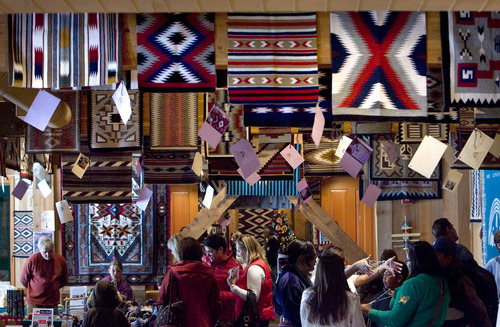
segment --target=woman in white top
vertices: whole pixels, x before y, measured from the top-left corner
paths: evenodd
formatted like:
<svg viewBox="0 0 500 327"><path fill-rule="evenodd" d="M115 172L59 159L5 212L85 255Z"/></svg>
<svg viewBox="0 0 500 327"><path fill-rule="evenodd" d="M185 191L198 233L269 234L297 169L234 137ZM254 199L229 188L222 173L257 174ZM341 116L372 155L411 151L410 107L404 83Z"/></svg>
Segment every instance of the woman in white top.
<svg viewBox="0 0 500 327"><path fill-rule="evenodd" d="M335 253L333 248L329 247L320 255L317 267L316 279L314 285L303 292L300 308L301 321L302 327L343 326L352 326L356 327L365 325L362 315L360 301L358 296L350 291L345 276L343 259Z"/></svg>

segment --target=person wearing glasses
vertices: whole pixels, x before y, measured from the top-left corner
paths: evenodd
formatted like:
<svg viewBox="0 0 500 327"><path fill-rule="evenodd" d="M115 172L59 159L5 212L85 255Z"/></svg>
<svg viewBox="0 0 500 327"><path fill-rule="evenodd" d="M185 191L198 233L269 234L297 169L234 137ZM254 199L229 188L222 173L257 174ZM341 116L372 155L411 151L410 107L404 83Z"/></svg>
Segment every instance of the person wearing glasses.
<svg viewBox="0 0 500 327"><path fill-rule="evenodd" d="M222 310L217 325L219 327L230 327L234 325L235 319L235 303L236 297L231 291L227 283L228 272L234 268L238 270L239 275L242 271L242 267L232 255L232 251L227 248L226 240L220 235L214 234L207 237L204 242L205 253L203 257L203 262L213 269L219 289L220 298L222 302Z"/></svg>
<svg viewBox="0 0 500 327"><path fill-rule="evenodd" d="M232 292L237 295L236 306L236 314L240 313L247 298L250 290L255 294L259 316L258 327L268 327L270 321L275 321L275 315L272 297L272 284L270 267L265 256L264 250L254 236L248 235L243 235L237 240L236 247L238 255L246 266L239 278L235 275L231 275L227 280Z"/></svg>
<svg viewBox="0 0 500 327"><path fill-rule="evenodd" d="M276 285L276 289L274 297L274 304L277 314L281 315L280 320L280 327L285 325L297 327L301 327L300 310L300 304L303 291L313 285L308 275L315 268L316 258L316 252L312 243L300 239L296 239L287 246L288 258L288 264L284 266Z"/></svg>
<svg viewBox="0 0 500 327"><path fill-rule="evenodd" d="M390 310L386 311L377 310L366 304L362 305L363 314L367 315L369 319L373 322L389 326L442 326L445 320L450 302L450 294L448 286L441 267L432 246L428 242L422 241L414 242L409 248L408 253L408 258L410 261L410 277L401 287L396 289L390 303Z"/></svg>
<svg viewBox="0 0 500 327"><path fill-rule="evenodd" d="M350 326L356 327L365 325L362 314L359 296L350 291L345 275L343 258L336 254L334 247L329 247L322 252L318 259L315 283L312 287L308 288L303 292L300 304L300 317L302 327Z"/></svg>

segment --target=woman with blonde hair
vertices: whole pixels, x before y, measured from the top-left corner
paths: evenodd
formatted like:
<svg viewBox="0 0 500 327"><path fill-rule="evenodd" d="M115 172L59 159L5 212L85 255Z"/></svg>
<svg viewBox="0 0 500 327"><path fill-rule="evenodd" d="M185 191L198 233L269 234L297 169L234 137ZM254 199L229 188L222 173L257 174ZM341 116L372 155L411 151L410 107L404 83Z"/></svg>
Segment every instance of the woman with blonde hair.
<svg viewBox="0 0 500 327"><path fill-rule="evenodd" d="M179 251L179 246L180 242L183 238L183 236L179 233L177 233L170 238L167 243L167 246L175 260L175 262L171 262L171 264L181 261Z"/></svg>
<svg viewBox="0 0 500 327"><path fill-rule="evenodd" d="M235 312L239 313L242 309L250 291L254 293L256 299L259 317L259 327L267 327L270 321L275 321L275 315L272 298L272 287L271 272L263 248L253 236L249 235L243 235L237 241L236 246L237 254L243 261L246 267L240 276L229 276L228 281L231 292L237 295L236 302L236 308Z"/></svg>

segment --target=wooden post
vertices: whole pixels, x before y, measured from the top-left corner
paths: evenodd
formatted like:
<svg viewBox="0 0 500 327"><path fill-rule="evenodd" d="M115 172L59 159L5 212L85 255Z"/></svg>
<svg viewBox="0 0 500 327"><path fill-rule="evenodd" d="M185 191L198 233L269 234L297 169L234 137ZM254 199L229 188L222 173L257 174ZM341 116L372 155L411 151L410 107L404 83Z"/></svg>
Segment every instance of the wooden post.
<svg viewBox="0 0 500 327"><path fill-rule="evenodd" d="M188 226L182 230L181 234L184 238L189 236L197 239L202 236L205 231L215 222L219 219L222 215L234 202L238 197L237 195L227 195L225 186L213 199L210 210L205 207L201 209L197 216L190 222Z"/></svg>
<svg viewBox="0 0 500 327"><path fill-rule="evenodd" d="M332 242L337 246L341 247L344 251L345 256L352 262L354 262L367 257L368 256L349 236L321 207L321 206L312 199L306 203L301 203L300 208L300 212L322 232ZM290 201L295 204L298 198L297 196L286 196Z"/></svg>

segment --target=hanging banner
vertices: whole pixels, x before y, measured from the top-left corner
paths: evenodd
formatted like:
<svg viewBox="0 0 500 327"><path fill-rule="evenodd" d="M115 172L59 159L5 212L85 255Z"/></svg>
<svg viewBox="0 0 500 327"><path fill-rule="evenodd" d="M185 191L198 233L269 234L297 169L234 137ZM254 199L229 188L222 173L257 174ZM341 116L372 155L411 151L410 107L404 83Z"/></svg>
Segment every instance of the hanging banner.
<svg viewBox="0 0 500 327"><path fill-rule="evenodd" d="M496 170L481 170L482 180L482 241L483 265L487 263L490 259L499 255L499 253L494 242L494 235L496 231L500 230L500 189L498 185L500 182L500 171Z"/></svg>

